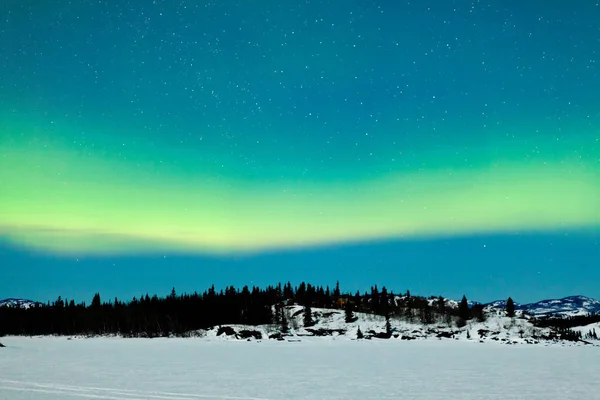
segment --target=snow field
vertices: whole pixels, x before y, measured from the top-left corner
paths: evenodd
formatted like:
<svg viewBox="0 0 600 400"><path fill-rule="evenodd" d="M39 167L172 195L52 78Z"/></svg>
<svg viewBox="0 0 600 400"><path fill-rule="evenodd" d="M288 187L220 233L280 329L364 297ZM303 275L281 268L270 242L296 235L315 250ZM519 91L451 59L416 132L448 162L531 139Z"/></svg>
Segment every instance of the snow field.
<svg viewBox="0 0 600 400"><path fill-rule="evenodd" d="M455 398L467 400L524 399L539 400L596 398L599 389L600 348L528 345L510 346L492 343L480 344L475 341L435 340L408 341L392 340L373 340L367 341L303 338L302 342L256 341L215 341L200 339L136 339L102 338L69 340L64 337L46 337L38 338L8 337L1 340L8 347L0 349L0 399L17 400L100 399L115 400L188 400L211 399L250 400L341 399L398 399L433 400Z"/></svg>

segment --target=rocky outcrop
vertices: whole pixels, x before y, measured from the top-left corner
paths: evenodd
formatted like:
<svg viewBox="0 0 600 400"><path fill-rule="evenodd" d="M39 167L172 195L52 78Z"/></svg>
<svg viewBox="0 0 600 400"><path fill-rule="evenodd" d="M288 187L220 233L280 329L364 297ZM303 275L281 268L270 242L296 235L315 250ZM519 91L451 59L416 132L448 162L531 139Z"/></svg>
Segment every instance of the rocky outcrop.
<svg viewBox="0 0 600 400"><path fill-rule="evenodd" d="M244 339L248 339L253 338L258 340L262 339L262 333L258 331L254 330L241 330L238 335L239 338Z"/></svg>
<svg viewBox="0 0 600 400"><path fill-rule="evenodd" d="M235 330L231 327L227 326L222 326L224 327L219 327L217 332L217 336L222 336L220 335L224 334L228 336L236 335L236 334Z"/></svg>

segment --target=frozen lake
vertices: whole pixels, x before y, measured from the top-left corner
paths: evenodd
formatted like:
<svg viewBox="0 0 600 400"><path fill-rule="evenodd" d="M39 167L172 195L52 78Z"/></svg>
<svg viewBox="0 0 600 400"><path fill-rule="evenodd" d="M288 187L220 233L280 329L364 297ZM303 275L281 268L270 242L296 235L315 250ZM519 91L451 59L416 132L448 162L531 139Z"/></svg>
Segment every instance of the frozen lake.
<svg viewBox="0 0 600 400"><path fill-rule="evenodd" d="M187 400L210 399L264 400L287 399L458 399L464 400L509 399L547 400L592 399L600 392L600 347L516 346L450 341L378 341L320 340L296 343L270 341L256 342L219 342L196 339L114 339L18 338L10 337L0 339L7 347L0 349L0 399L15 400L103 399L116 400Z"/></svg>

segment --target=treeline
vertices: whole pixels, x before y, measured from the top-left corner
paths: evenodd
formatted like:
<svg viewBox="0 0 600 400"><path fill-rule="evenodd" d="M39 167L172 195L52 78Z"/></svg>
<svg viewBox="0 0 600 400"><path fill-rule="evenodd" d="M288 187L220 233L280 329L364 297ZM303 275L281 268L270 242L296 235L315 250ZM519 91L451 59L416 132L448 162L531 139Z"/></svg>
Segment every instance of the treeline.
<svg viewBox="0 0 600 400"><path fill-rule="evenodd" d="M595 323L600 322L600 314L592 314L572 316L560 318L552 317L545 317L537 318L533 323L538 327L548 327L560 329L570 329L575 327L589 325Z"/></svg>
<svg viewBox="0 0 600 400"><path fill-rule="evenodd" d="M429 324L443 320L450 323L456 322L459 326L472 318L484 321L483 305L477 304L470 306L464 296L458 307L442 297L432 297L412 296L409 291L399 296L383 287L372 286L369 292L351 294L340 292L339 282L333 289L304 283L293 288L290 282L262 289L257 287L237 289L231 286L219 291L213 286L202 293L179 294L173 289L167 297L144 295L126 302L116 299L104 300L99 293L95 294L90 304L60 298L46 304L37 304L31 308L0 307L0 335L93 335L116 334L128 337L182 336L188 332L228 324L244 324L248 325L277 324L284 333L288 328L288 320L283 305L299 304L305 309L304 326L313 325L311 307L346 309L346 320L351 321L355 311L397 318Z"/></svg>

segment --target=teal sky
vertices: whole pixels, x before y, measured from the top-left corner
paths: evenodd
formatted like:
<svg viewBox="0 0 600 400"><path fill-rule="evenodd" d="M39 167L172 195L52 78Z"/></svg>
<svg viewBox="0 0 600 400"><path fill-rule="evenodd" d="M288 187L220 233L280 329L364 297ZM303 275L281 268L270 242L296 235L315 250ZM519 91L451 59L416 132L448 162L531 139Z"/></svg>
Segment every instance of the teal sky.
<svg viewBox="0 0 600 400"><path fill-rule="evenodd" d="M590 282L599 276L600 176L600 91L598 26L600 7L597 2L439 1L365 3L352 1L281 2L93 1L43 3L8 0L0 9L0 263L12 267L11 280L0 282L0 297L89 297L96 291L126 298L147 291L165 292L178 283L193 290L232 279L239 284L309 278L318 285L347 280L351 289L367 289L374 280L399 291L418 287L427 294L469 295L486 301L511 295L521 301L571 294L600 295ZM494 271L509 266L520 272L496 280L491 273L473 274L471 270ZM437 280L424 271L458 271L455 279ZM116 278L107 282L94 277L98 267ZM289 279L276 269L281 265L295 265ZM420 253L437 249L446 256L438 259ZM41 279L46 268L51 268L59 279ZM153 264L155 280L139 278ZM502 252L479 252L482 245ZM359 271L378 270L372 277Z"/></svg>

